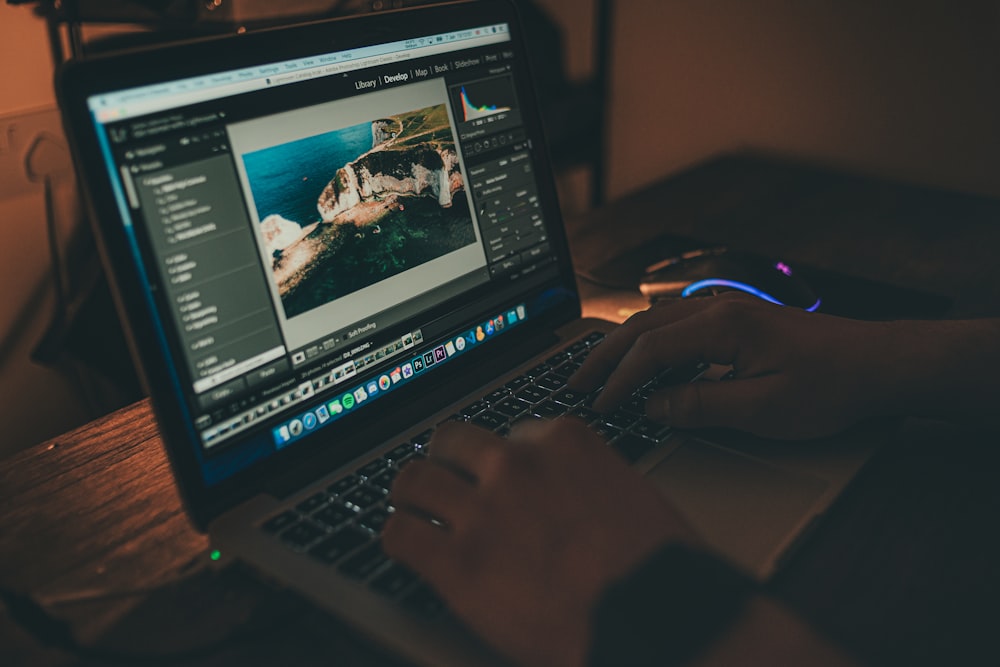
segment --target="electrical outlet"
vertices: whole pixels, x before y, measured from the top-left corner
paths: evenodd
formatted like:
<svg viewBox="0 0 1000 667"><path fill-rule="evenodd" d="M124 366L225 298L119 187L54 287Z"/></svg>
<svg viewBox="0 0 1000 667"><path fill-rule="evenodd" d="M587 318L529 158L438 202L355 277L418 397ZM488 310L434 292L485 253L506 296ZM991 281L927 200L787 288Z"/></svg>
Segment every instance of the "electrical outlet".
<svg viewBox="0 0 1000 667"><path fill-rule="evenodd" d="M45 107L34 110L13 113L0 116L0 200L40 191L41 183L32 181L28 166L29 156L34 155L31 166L37 176L71 170L71 160L62 127L60 115L56 107Z"/></svg>

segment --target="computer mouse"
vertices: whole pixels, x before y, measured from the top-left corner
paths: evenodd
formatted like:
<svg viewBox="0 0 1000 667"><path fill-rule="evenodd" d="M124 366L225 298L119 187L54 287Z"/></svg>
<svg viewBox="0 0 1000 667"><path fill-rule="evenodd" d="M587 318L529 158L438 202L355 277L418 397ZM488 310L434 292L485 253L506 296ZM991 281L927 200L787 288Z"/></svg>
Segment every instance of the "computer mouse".
<svg viewBox="0 0 1000 667"><path fill-rule="evenodd" d="M684 298L717 294L724 291L742 291L772 303L800 308L809 311L816 311L821 306L821 299L787 263L753 254L723 250L711 250L703 252L689 253L684 256L658 263L640 281L640 291L651 300L666 298Z"/></svg>

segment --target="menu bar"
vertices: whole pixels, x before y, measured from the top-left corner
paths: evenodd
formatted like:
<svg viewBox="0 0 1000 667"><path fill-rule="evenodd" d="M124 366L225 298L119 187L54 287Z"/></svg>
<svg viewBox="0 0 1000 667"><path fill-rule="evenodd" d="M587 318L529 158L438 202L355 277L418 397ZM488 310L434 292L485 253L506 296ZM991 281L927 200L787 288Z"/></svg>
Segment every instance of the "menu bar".
<svg viewBox="0 0 1000 667"><path fill-rule="evenodd" d="M404 40L362 48L342 51L183 79L93 96L87 101L98 122L108 123L176 107L337 74L460 50L510 41L508 23L498 24Z"/></svg>

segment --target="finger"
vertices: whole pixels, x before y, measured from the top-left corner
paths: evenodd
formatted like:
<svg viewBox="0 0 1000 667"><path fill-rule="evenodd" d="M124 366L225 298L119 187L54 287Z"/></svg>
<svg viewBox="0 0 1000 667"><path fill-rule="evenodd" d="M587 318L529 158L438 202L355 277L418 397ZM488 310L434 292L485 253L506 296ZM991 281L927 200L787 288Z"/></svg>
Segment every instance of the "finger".
<svg viewBox="0 0 1000 667"><path fill-rule="evenodd" d="M557 420L539 419L523 419L514 424L507 436L508 445L516 443L523 443L535 445L544 443L548 441L548 436Z"/></svg>
<svg viewBox="0 0 1000 667"><path fill-rule="evenodd" d="M650 396L646 404L646 415L654 420L680 428L704 428L713 427L737 429L763 435L760 430L769 430L768 413L761 411L760 407L772 393L776 380L772 375L747 379L739 379L722 382L699 382L673 387Z"/></svg>
<svg viewBox="0 0 1000 667"><path fill-rule="evenodd" d="M581 367L569 380L569 386L580 391L592 391L603 384L641 334L649 330L670 324L690 316L704 308L704 298L659 305L635 314L607 336L603 342L592 350Z"/></svg>
<svg viewBox="0 0 1000 667"><path fill-rule="evenodd" d="M596 434L584 421L571 417L564 417L551 420L528 420L515 425L507 437L508 443L508 448L524 445L535 449L542 447L557 447L568 444L577 455L586 447L598 447L606 450L606 441Z"/></svg>
<svg viewBox="0 0 1000 667"><path fill-rule="evenodd" d="M513 429L508 437L508 447L505 452L517 458L521 464L508 479L517 484L528 486L532 479L546 479L549 474L560 479L567 474L567 462L575 459L587 461L596 468L589 469L600 471L600 478L588 481L573 475L580 488L597 488L603 485L605 474L610 473L616 468L627 467L625 461L609 447L606 439L600 435L585 422L573 417L563 417L552 420L544 420Z"/></svg>
<svg viewBox="0 0 1000 667"><path fill-rule="evenodd" d="M447 422L438 427L430 443L431 459L436 458L466 473L473 479L479 479L484 470L505 446L504 440L492 433L471 424L454 422Z"/></svg>
<svg viewBox="0 0 1000 667"><path fill-rule="evenodd" d="M569 387L583 391L591 391L601 386L608 376L641 333L658 324L658 319L650 309L633 315L620 326L606 336L602 342L592 350L582 365L569 380Z"/></svg>
<svg viewBox="0 0 1000 667"><path fill-rule="evenodd" d="M455 551L451 543L451 536L446 531L401 508L395 511L386 522L382 534L383 549L388 556L413 570L435 587L446 577L447 573L455 570L451 560Z"/></svg>
<svg viewBox="0 0 1000 667"><path fill-rule="evenodd" d="M461 509L468 506L468 499L475 491L474 483L449 467L438 464L432 458L424 461L416 461L406 466L399 474L393 484L391 492L392 503L396 506L411 509L443 522L447 525L453 525L458 520Z"/></svg>
<svg viewBox="0 0 1000 667"><path fill-rule="evenodd" d="M705 361L729 365L735 358L738 348L738 337L731 327L724 326L716 314L717 309L701 311L674 323L642 333L626 353L608 378L604 389L594 403L594 410L607 411L615 408L637 388L663 370L673 366Z"/></svg>

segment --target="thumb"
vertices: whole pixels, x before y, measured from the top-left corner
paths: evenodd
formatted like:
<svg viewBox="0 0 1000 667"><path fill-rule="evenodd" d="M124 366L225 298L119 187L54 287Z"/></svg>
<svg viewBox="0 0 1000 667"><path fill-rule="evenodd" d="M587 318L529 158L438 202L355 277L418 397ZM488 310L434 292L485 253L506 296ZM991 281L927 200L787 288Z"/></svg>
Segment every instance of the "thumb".
<svg viewBox="0 0 1000 667"><path fill-rule="evenodd" d="M766 378L753 378L744 380L714 381L702 381L676 386L654 394L647 399L646 412L649 418L675 427L687 429L713 427L732 428L751 432L756 431L762 416L757 409L766 393Z"/></svg>

